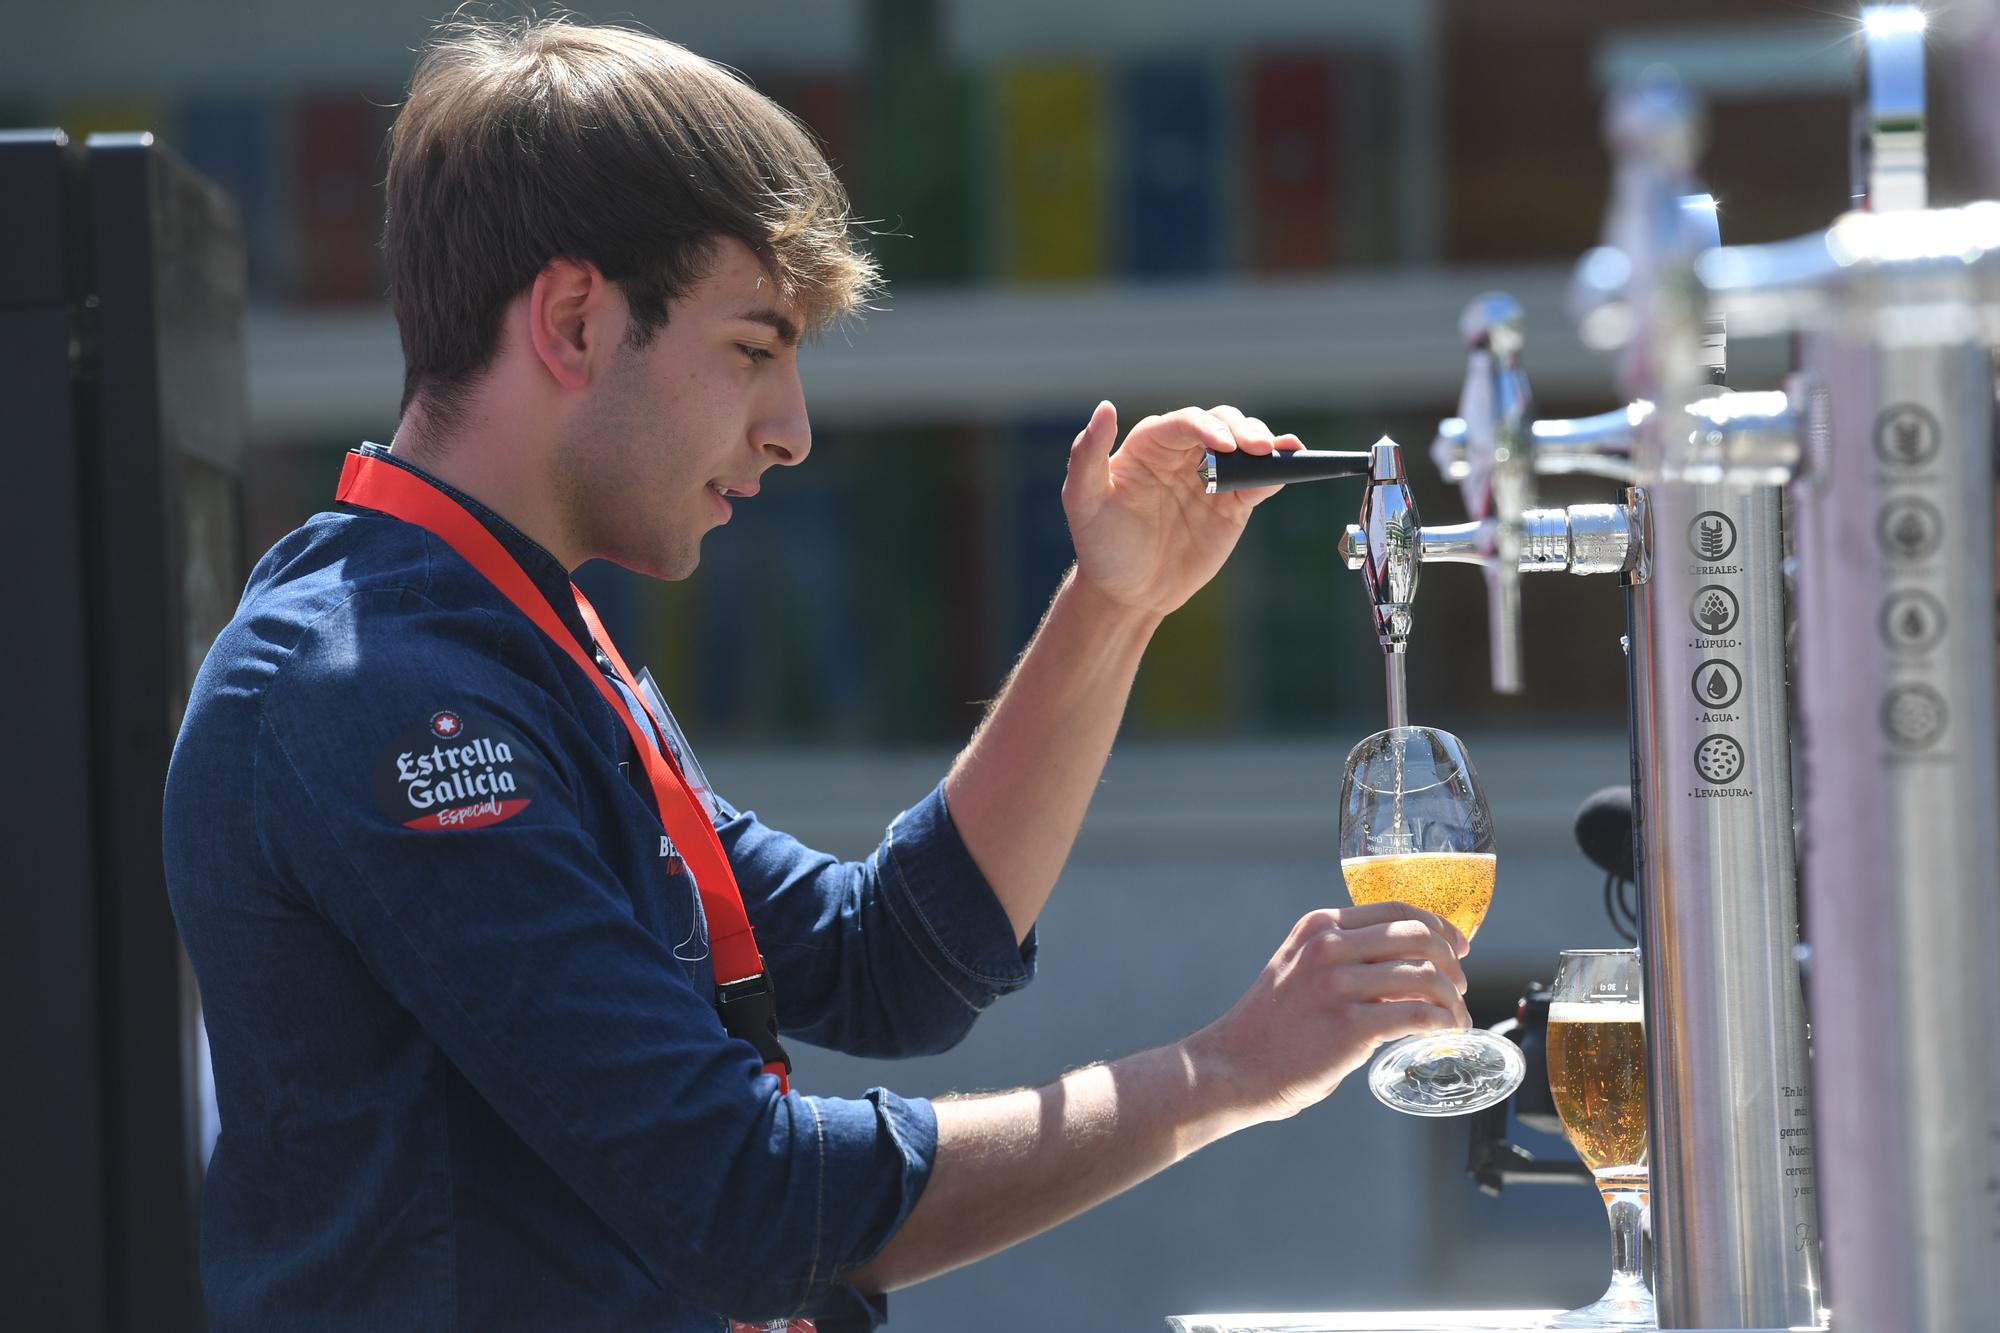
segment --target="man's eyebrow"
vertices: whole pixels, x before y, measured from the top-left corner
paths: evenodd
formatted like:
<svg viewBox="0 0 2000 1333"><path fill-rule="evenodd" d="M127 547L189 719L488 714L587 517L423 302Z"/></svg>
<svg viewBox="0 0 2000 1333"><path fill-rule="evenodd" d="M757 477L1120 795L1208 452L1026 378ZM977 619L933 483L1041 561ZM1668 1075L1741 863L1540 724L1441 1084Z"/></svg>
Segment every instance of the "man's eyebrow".
<svg viewBox="0 0 2000 1333"><path fill-rule="evenodd" d="M774 308L760 307L740 314L738 318L745 321L765 324L772 328L782 343L789 346L796 345L801 337L798 325L788 316Z"/></svg>

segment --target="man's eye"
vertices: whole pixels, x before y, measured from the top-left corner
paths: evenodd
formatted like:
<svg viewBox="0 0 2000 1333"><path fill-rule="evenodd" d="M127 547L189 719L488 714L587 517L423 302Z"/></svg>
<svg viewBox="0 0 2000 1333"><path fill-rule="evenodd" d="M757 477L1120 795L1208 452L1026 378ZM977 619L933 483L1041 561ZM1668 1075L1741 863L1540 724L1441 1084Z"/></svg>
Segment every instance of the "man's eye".
<svg viewBox="0 0 2000 1333"><path fill-rule="evenodd" d="M753 345L739 344L739 350L753 361L771 360L773 353L768 349Z"/></svg>

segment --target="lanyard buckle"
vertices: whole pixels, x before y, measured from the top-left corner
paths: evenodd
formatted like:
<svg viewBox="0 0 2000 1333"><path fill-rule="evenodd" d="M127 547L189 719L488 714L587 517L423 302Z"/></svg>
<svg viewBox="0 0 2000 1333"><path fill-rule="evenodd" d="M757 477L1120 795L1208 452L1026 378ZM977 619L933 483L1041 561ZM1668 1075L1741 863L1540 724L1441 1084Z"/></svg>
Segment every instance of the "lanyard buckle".
<svg viewBox="0 0 2000 1333"><path fill-rule="evenodd" d="M731 1035L754 1045L765 1066L782 1065L788 1075L791 1071L791 1061L780 1040L775 989L767 972L733 982L717 983L716 1009L724 1027Z"/></svg>

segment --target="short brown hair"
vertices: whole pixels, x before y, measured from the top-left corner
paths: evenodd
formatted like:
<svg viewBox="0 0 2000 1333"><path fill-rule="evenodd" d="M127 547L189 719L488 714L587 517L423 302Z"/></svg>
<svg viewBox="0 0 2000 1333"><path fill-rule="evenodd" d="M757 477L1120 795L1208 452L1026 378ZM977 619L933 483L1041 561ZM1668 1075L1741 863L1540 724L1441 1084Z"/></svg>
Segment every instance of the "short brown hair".
<svg viewBox="0 0 2000 1333"><path fill-rule="evenodd" d="M660 37L621 28L585 26L560 18L455 18L441 25L427 44L390 135L384 251L405 361L403 410L421 393L429 429L449 429L462 413L466 391L493 361L504 307L555 257L588 261L621 287L631 309L633 342L643 346L665 321L668 303L704 277L716 239L733 236L755 251L810 330L859 307L878 283L874 261L855 247L848 197L807 129L731 71Z"/></svg>

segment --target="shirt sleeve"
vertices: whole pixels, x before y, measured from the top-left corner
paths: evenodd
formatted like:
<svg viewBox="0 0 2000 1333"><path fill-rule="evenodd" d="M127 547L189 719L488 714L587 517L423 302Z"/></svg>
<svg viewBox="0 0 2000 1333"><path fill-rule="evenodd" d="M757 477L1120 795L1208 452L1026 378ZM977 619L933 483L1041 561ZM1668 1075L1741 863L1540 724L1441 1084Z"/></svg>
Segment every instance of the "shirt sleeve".
<svg viewBox="0 0 2000 1333"><path fill-rule="evenodd" d="M939 1052L956 1044L994 1000L1026 985L1034 975L1036 935L1017 943L1011 921L958 834L941 785L895 819L874 853L859 863L840 861L725 805L720 834L777 991L781 1029L819 1046L861 1056L900 1057Z"/></svg>
<svg viewBox="0 0 2000 1333"><path fill-rule="evenodd" d="M749 1045L728 1036L667 945L639 926L630 900L579 814L577 763L593 745L550 655L531 629L486 612L443 611L409 592L362 593L312 627L266 691L257 737L255 796L272 866L350 939L372 973L496 1111L638 1254L657 1280L738 1319L815 1316L828 1328L870 1327L885 1311L839 1278L872 1257L902 1224L927 1180L935 1152L935 1118L928 1104L878 1089L855 1101L782 1094Z"/></svg>

